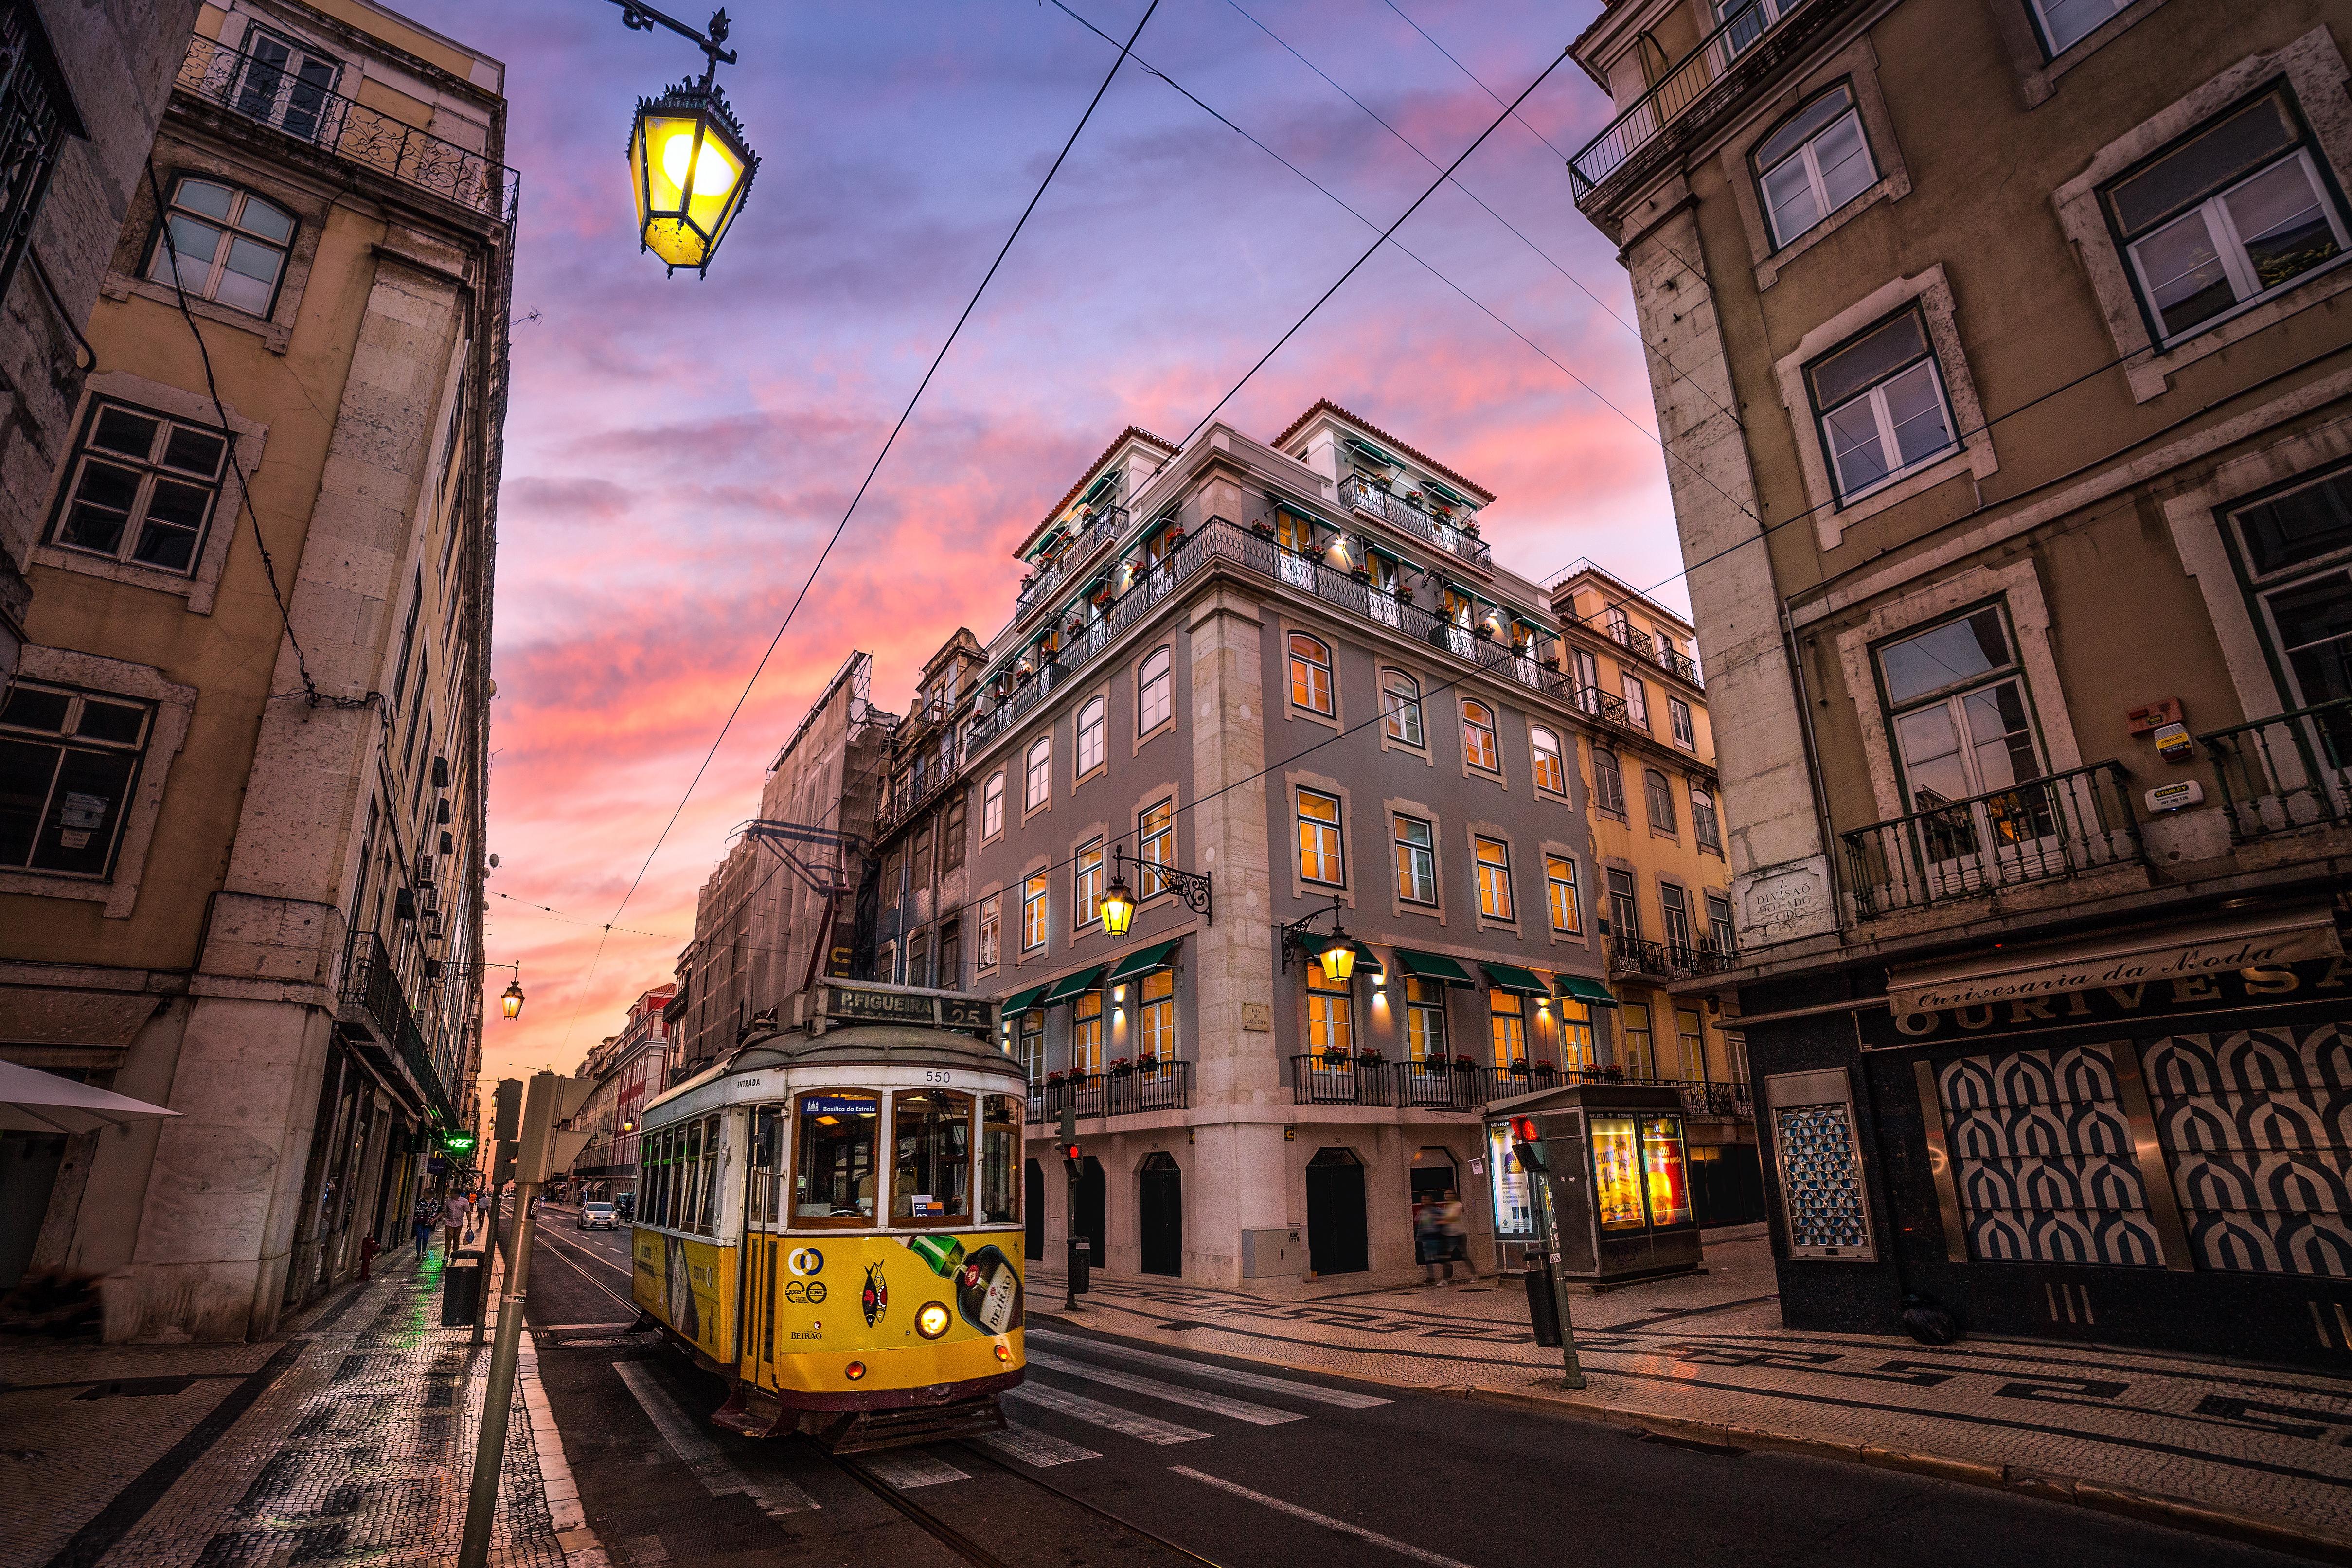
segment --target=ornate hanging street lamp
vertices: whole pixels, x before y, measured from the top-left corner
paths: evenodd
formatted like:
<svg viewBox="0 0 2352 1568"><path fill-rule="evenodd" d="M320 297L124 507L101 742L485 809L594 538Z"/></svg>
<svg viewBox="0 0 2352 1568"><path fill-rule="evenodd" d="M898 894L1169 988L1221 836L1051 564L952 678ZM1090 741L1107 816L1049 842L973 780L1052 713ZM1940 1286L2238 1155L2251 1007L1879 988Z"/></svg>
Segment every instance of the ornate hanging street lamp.
<svg viewBox="0 0 2352 1568"><path fill-rule="evenodd" d="M509 1021L517 1020L526 999L518 977L511 981L501 995L501 1007L504 1018Z"/></svg>
<svg viewBox="0 0 2352 1568"><path fill-rule="evenodd" d="M1311 954L1320 965L1328 980L1343 984L1351 979L1357 957L1356 942L1337 921L1336 912L1343 900L1335 897L1330 906L1276 928L1282 965L1286 971L1294 958L1303 961ZM1308 929L1327 914L1334 917L1333 931L1327 936L1320 936Z"/></svg>
<svg viewBox="0 0 2352 1568"><path fill-rule="evenodd" d="M1151 883L1155 893L1171 890L1210 924L1213 924L1212 879L1209 874L1185 871L1160 861L1128 856L1121 845L1113 848L1112 879L1100 903L1100 920L1105 933L1115 940L1124 937L1129 930L1137 904L1134 891L1124 873L1124 866L1131 862L1139 867L1139 877Z"/></svg>
<svg viewBox="0 0 2352 1568"><path fill-rule="evenodd" d="M672 272L691 266L702 276L741 207L760 162L714 79L719 65L736 63L737 54L722 47L730 27L724 8L712 15L707 37L637 0L613 0L622 8L624 25L641 31L662 26L696 42L706 53L709 67L700 81L673 85L660 98L639 100L628 150L642 250L652 251Z"/></svg>

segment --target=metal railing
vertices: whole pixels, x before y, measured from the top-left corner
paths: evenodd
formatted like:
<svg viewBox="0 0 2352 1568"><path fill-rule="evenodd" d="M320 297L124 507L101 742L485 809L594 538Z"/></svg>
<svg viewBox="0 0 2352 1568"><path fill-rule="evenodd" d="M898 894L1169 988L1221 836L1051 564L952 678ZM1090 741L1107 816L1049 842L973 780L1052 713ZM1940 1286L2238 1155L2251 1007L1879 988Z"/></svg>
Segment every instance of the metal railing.
<svg viewBox="0 0 2352 1568"><path fill-rule="evenodd" d="M1681 1096L1685 1114L1696 1118L1752 1117L1752 1089L1748 1083L1630 1078L1613 1068L1580 1071L1533 1059L1524 1067L1486 1066L1464 1060L1388 1060L1328 1053L1306 1053L1289 1058L1290 1082L1297 1105L1340 1105L1472 1113L1495 1101L1541 1089L1584 1083L1673 1088Z"/></svg>
<svg viewBox="0 0 2352 1568"><path fill-rule="evenodd" d="M1438 517L1359 475L1351 474L1340 480L1339 492L1341 503L1370 512L1398 528L1461 558L1486 567L1491 565L1491 549L1484 541L1464 528Z"/></svg>
<svg viewBox="0 0 2352 1568"><path fill-rule="evenodd" d="M520 174L480 153L447 141L333 91L282 65L265 61L198 36L192 38L175 83L179 89L275 129L338 157L503 223L513 223L519 205Z"/></svg>
<svg viewBox="0 0 2352 1568"><path fill-rule="evenodd" d="M2211 731L2197 737L2214 765L2221 800L2234 843L2315 826L2341 826L2352 821L2352 699L2342 699Z"/></svg>
<svg viewBox="0 0 2352 1568"><path fill-rule="evenodd" d="M1012 729L1081 672L1108 647L1213 561L1238 566L1279 585L1300 591L1561 702L1584 707L1558 667L1527 655L1320 561L1280 548L1272 539L1213 518L1136 582L1106 613L1063 644L1030 676L974 720L967 742L971 751ZM1613 700L1594 692L1587 711L1605 711Z"/></svg>
<svg viewBox="0 0 2352 1568"><path fill-rule="evenodd" d="M1664 944L1638 938L1612 936L1607 943L1608 972L1611 977L1642 977L1667 980L1675 977Z"/></svg>
<svg viewBox="0 0 2352 1568"><path fill-rule="evenodd" d="M1895 910L1986 894L2001 888L2063 879L2097 868L2143 861L2144 849L2123 765L2112 759L1842 833L1856 919L1872 920Z"/></svg>
<svg viewBox="0 0 2352 1568"><path fill-rule="evenodd" d="M1060 1073L1030 1087L1026 1120L1033 1124L1057 1122L1066 1108L1081 1119L1191 1109L1192 1101L1193 1064L1186 1060L1145 1060L1096 1074Z"/></svg>
<svg viewBox="0 0 2352 1568"><path fill-rule="evenodd" d="M1089 563L1105 542L1113 541L1125 532L1130 513L1123 507L1114 505L1101 508L1068 542L1055 559L1016 595L1015 622L1024 618L1072 575Z"/></svg>
<svg viewBox="0 0 2352 1568"><path fill-rule="evenodd" d="M1839 8L1836 0L1752 0L1734 10L1686 56L1662 75L1598 135L1569 160L1576 199L1580 201L1662 132L1695 108L1733 99L1806 34ZM1805 25L1791 26L1794 18L1805 18Z"/></svg>
<svg viewBox="0 0 2352 1568"><path fill-rule="evenodd" d="M400 975L383 941L373 931L355 931L349 940L340 1001L364 1015L389 1051L400 1057L446 1125L456 1125L459 1119L436 1069Z"/></svg>

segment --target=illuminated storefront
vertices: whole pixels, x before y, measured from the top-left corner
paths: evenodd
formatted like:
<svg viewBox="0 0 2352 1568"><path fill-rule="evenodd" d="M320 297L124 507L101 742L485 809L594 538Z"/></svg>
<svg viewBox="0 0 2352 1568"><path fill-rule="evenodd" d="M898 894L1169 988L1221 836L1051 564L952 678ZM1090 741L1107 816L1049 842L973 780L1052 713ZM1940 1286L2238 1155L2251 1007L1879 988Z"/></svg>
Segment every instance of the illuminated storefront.
<svg viewBox="0 0 2352 1568"><path fill-rule="evenodd" d="M1593 1286L1693 1269L1701 1263L1701 1244L1691 1196L1682 1101L1674 1089L1595 1082L1546 1090L1494 1102L1486 1109L1487 1169L1496 1223L1498 1266L1508 1268L1534 1264L1539 1215L1530 1177L1512 1152L1508 1124L1513 1117L1533 1117L1541 1134L1560 1248L1555 1268L1562 1278Z"/></svg>

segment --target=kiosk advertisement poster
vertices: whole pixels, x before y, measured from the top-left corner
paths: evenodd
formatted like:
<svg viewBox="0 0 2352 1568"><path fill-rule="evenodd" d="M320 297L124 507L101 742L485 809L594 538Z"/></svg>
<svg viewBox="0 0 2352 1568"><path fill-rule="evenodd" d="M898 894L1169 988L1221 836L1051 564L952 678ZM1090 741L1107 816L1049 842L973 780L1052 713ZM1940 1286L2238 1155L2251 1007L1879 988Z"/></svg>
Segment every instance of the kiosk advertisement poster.
<svg viewBox="0 0 2352 1568"><path fill-rule="evenodd" d="M1532 1237L1537 1232L1528 1175L1518 1162L1507 1123L1490 1122L1486 1130L1489 1145L1488 1167L1496 1232L1498 1237L1517 1238Z"/></svg>

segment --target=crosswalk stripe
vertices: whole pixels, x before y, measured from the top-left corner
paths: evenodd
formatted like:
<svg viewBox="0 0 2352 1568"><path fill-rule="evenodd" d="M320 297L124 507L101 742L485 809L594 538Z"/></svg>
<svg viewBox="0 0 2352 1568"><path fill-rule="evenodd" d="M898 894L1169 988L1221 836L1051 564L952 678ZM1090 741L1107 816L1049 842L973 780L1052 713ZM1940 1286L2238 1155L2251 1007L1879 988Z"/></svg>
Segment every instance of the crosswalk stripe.
<svg viewBox="0 0 2352 1568"><path fill-rule="evenodd" d="M646 1365L632 1362L616 1362L614 1368L671 1450L713 1496L738 1494L748 1496L771 1517L817 1509L820 1505L791 1482L779 1477L754 1480L738 1469L714 1441L682 1415Z"/></svg>
<svg viewBox="0 0 2352 1568"><path fill-rule="evenodd" d="M1346 1521L1340 1520L1186 1467L1171 1465L1171 1471L1306 1522L1360 1539L1433 1568L1469 1568L1468 1564Z"/></svg>
<svg viewBox="0 0 2352 1568"><path fill-rule="evenodd" d="M1031 1381L1006 1390L1003 1396L1034 1403L1073 1418L1162 1447L1208 1437L1210 1434L1166 1422Z"/></svg>
<svg viewBox="0 0 2352 1568"><path fill-rule="evenodd" d="M1091 1349L1129 1363L1134 1363L1349 1409L1366 1409L1391 1403L1390 1399L1367 1394L1140 1351L1122 1343L1085 1339L1032 1327L1024 1331L1029 1343L1044 1342L1061 1346Z"/></svg>
<svg viewBox="0 0 2352 1568"><path fill-rule="evenodd" d="M1060 1439L1042 1431L1015 1423L1008 1425L1008 1429L982 1436L981 1441L1034 1468L1045 1468L1099 1458L1098 1452Z"/></svg>
<svg viewBox="0 0 2352 1568"><path fill-rule="evenodd" d="M1301 1414L1272 1408L1222 1395L1187 1388L1032 1350L1025 1358L1030 1365L1141 1394L1153 1398L1208 1411L1257 1426L1272 1426L1307 1418Z"/></svg>
<svg viewBox="0 0 2352 1568"><path fill-rule="evenodd" d="M896 1489L902 1490L966 1479L968 1474L929 1454L914 1450L896 1450L860 1457L856 1462Z"/></svg>

